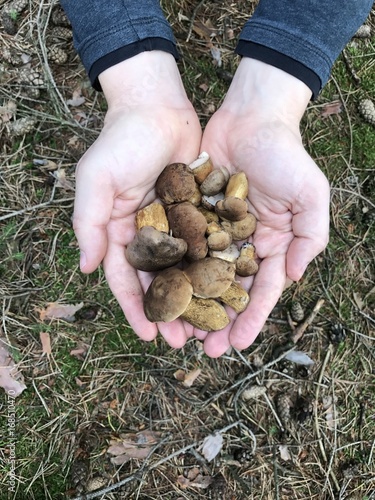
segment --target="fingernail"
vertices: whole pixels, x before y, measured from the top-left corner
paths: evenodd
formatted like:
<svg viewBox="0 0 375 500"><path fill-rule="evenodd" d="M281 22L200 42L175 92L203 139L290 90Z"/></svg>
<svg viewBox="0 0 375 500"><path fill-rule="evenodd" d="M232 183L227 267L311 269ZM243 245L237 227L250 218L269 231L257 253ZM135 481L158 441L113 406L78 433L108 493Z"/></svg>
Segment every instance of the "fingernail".
<svg viewBox="0 0 375 500"><path fill-rule="evenodd" d="M81 251L80 254L80 267L82 271L86 265L87 261L85 252Z"/></svg>

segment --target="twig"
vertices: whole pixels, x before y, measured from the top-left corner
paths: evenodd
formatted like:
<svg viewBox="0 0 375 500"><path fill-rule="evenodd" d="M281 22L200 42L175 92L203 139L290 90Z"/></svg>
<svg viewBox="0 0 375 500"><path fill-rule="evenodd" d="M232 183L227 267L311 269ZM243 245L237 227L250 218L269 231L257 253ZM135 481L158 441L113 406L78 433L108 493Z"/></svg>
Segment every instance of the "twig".
<svg viewBox="0 0 375 500"><path fill-rule="evenodd" d="M201 0L194 10L191 18L189 30L186 40L186 42L189 42L192 32L196 15L201 6L204 4L205 0Z"/></svg>
<svg viewBox="0 0 375 500"><path fill-rule="evenodd" d="M297 343L303 335L305 331L311 324L314 320L320 309L324 303L324 299L319 299L315 305L312 311L307 317L300 325L296 327L291 337L292 341L295 343Z"/></svg>
<svg viewBox="0 0 375 500"><path fill-rule="evenodd" d="M16 216L21 215L27 212L40 209L41 208L54 204L62 203L63 202L74 201L74 197L70 198L68 198L56 199L57 200L51 199L49 200L40 204L29 207L27 207L18 211L12 212L6 215L2 216L0 216L0 221L2 221Z"/></svg>
<svg viewBox="0 0 375 500"><path fill-rule="evenodd" d="M360 85L361 84L361 80L354 68L351 61L350 61L347 53L345 49L344 49L342 53L342 57L348 71L352 77L356 85Z"/></svg>
<svg viewBox="0 0 375 500"><path fill-rule="evenodd" d="M110 486L89 494L76 497L71 500L91 500L114 490L135 479L140 479L143 473L148 472L157 468L164 463L179 455L196 447L200 444L200 440L193 443L176 451L164 458L158 461L149 467L146 467L151 457L157 449L167 441L169 440L170 436L167 436L151 450L145 461L145 462L139 471ZM216 432L221 434L226 432L237 425L241 425L242 421L237 421Z"/></svg>

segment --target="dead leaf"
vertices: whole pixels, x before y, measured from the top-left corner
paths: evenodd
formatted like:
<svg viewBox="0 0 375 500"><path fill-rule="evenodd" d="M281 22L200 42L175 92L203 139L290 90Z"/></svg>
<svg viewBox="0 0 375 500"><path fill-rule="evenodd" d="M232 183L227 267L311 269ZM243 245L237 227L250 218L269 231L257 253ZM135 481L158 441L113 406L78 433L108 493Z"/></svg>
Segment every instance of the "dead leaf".
<svg viewBox="0 0 375 500"><path fill-rule="evenodd" d="M216 66L220 67L222 66L221 53L220 49L214 46L212 46L210 50L212 57Z"/></svg>
<svg viewBox="0 0 375 500"><path fill-rule="evenodd" d="M203 83L199 85L199 87L203 92L207 92L207 91L209 88L209 86L205 83Z"/></svg>
<svg viewBox="0 0 375 500"><path fill-rule="evenodd" d="M199 37L209 40L217 34L217 31L212 24L213 23L209 20L208 20L204 23L198 20L194 21L193 30Z"/></svg>
<svg viewBox="0 0 375 500"><path fill-rule="evenodd" d="M339 114L342 110L342 102L340 101L334 101L332 102L327 104L323 106L321 113L321 118L326 118L327 116Z"/></svg>
<svg viewBox="0 0 375 500"><path fill-rule="evenodd" d="M328 396L322 399L323 407L328 428L333 431L336 427L337 411L335 410L335 406L336 398L335 400L330 396Z"/></svg>
<svg viewBox="0 0 375 500"><path fill-rule="evenodd" d="M75 190L74 185L70 180L66 178L66 173L65 169L59 168L59 169L51 173L51 174L57 181L55 185L64 189L69 191L73 191Z"/></svg>
<svg viewBox="0 0 375 500"><path fill-rule="evenodd" d="M203 454L207 461L212 461L218 454L221 450L223 445L223 436L219 433L215 433L217 434L207 436L204 440L200 448Z"/></svg>
<svg viewBox="0 0 375 500"><path fill-rule="evenodd" d="M209 476L204 476L200 474L196 476L196 477L193 481L183 476L182 475L178 476L177 481L178 485L183 489L186 489L190 487L205 489L209 487L212 484L213 478Z"/></svg>
<svg viewBox="0 0 375 500"><path fill-rule="evenodd" d="M74 314L83 307L84 303L80 303L75 305L66 304L62 304L57 302L48 303L46 308L39 311L40 315L40 320L43 321L50 319L62 319L69 322L74 322L75 318Z"/></svg>
<svg viewBox="0 0 375 500"><path fill-rule="evenodd" d="M356 292L354 292L353 295L354 300L359 310L362 310L365 304L365 302L361 299L360 295Z"/></svg>
<svg viewBox="0 0 375 500"><path fill-rule="evenodd" d="M280 445L279 448L280 458L285 461L287 461L291 460L292 457L291 456L287 445Z"/></svg>
<svg viewBox="0 0 375 500"><path fill-rule="evenodd" d="M145 459L149 454L153 445L157 444L160 439L159 434L146 429L146 430L136 433L121 434L120 440L111 440L110 443L111 446L107 449L107 453L115 456L111 458L111 462L116 465L121 465L127 462L131 459Z"/></svg>
<svg viewBox="0 0 375 500"><path fill-rule="evenodd" d="M197 378L198 378L201 373L201 369L196 369L186 373L185 377L183 381L183 385L186 387L191 387Z"/></svg>
<svg viewBox="0 0 375 500"><path fill-rule="evenodd" d="M185 377L186 374L184 370L180 369L178 369L174 374L175 379L181 382L184 381Z"/></svg>
<svg viewBox="0 0 375 500"><path fill-rule="evenodd" d="M58 167L58 165L54 162L50 160L44 159L34 159L33 162L33 164L39 167L40 169L50 171L56 170Z"/></svg>
<svg viewBox="0 0 375 500"><path fill-rule="evenodd" d="M83 343L79 343L76 348L71 350L70 353L71 356L73 356L82 361L84 361L85 358L89 347L89 345Z"/></svg>
<svg viewBox="0 0 375 500"><path fill-rule="evenodd" d="M14 361L9 351L9 346L4 340L0 338L0 387L4 388L5 391L9 396L14 398L20 395L26 388L22 374L18 371L17 366Z"/></svg>
<svg viewBox="0 0 375 500"><path fill-rule="evenodd" d="M301 351L292 351L287 354L286 354L284 359L285 359L294 363L297 364L305 366L311 366L315 363L314 362L307 354Z"/></svg>
<svg viewBox="0 0 375 500"><path fill-rule="evenodd" d="M42 346L43 354L47 354L49 356L51 353L51 343L50 336L48 332L40 332L40 339Z"/></svg>
<svg viewBox="0 0 375 500"><path fill-rule="evenodd" d="M77 89L73 91L72 99L68 99L66 102L68 106L77 107L81 105L85 102L85 96L84 98L81 94L81 89Z"/></svg>
<svg viewBox="0 0 375 500"><path fill-rule="evenodd" d="M0 123L6 123L10 121L15 115L17 110L17 106L15 102L13 101L9 101L4 104L4 105L0 107Z"/></svg>

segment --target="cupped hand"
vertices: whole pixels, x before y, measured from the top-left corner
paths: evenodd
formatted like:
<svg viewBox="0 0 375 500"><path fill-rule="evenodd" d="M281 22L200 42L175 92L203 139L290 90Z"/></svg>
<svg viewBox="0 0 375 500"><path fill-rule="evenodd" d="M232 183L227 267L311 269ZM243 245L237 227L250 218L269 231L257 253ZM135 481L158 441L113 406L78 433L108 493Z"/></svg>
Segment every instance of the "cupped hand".
<svg viewBox="0 0 375 500"><path fill-rule="evenodd" d="M133 238L135 233L134 218L136 210L156 200L154 188L157 177L166 165L176 161L190 163L198 156L201 138L201 128L196 114L187 98L173 57L166 53L153 52L141 54L107 70L100 75L100 81L108 103L108 110L103 128L98 138L78 163L76 174L76 193L73 224L81 253L81 270L86 273L92 273L102 261L106 278L131 327L144 340L152 340L160 332L172 347L181 347L193 332L193 327L179 320L157 325L148 321L143 312L143 294L153 277L150 273L137 271L129 265L125 258L124 248Z"/></svg>
<svg viewBox="0 0 375 500"><path fill-rule="evenodd" d="M311 95L303 83L280 70L256 61L243 59L223 105L210 120L203 135L202 149L209 152L215 166L225 165L233 172L242 170L246 173L249 183L249 210L258 218L257 230L251 238L261 262L258 273L252 278L241 279L243 285L250 290L250 303L246 310L238 316L228 309L232 321L223 331L207 333L195 331L197 337L204 338L205 352L212 357L220 356L231 346L240 349L247 348L256 338L283 291L287 278L297 281L301 278L309 262L324 249L328 241L329 219L329 186L326 178L304 149L299 130L300 119ZM278 90L270 91L276 85Z"/></svg>

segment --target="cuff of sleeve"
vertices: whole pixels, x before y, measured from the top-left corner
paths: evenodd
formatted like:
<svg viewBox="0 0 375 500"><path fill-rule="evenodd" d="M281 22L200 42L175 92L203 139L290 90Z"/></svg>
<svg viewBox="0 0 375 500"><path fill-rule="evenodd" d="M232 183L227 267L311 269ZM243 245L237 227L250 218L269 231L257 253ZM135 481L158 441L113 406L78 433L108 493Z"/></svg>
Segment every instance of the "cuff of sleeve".
<svg viewBox="0 0 375 500"><path fill-rule="evenodd" d="M89 71L89 77L92 85L95 90L102 91L98 77L103 71L113 66L142 52L148 51L159 50L172 54L176 60L180 58L176 47L173 42L163 38L156 38L147 38L119 48L105 55L94 62Z"/></svg>
<svg viewBox="0 0 375 500"><path fill-rule="evenodd" d="M315 99L321 90L321 80L317 74L303 64L288 56L268 47L250 41L240 40L236 48L235 52L239 55L255 59L271 65L286 72L304 82L312 91L312 99Z"/></svg>

